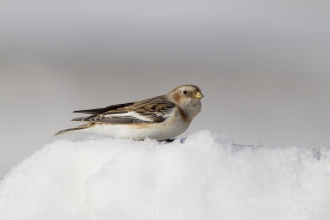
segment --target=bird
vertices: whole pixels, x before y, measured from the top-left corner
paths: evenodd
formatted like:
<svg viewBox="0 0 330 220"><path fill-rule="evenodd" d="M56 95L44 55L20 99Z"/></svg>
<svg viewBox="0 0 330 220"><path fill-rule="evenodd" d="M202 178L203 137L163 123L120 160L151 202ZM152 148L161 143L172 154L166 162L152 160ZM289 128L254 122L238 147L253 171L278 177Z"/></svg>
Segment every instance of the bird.
<svg viewBox="0 0 330 220"><path fill-rule="evenodd" d="M77 110L72 113L90 114L86 117L78 117L71 120L74 121L89 122L76 127L63 130L54 134L61 135L69 132L80 131L110 136L116 138L122 139L143 140L148 137L160 141L174 138L186 131L193 119L201 110L201 98L204 97L199 87L195 85L188 85L180 85L165 95L158 96L140 101L121 104L111 105L104 108L100 108L85 110Z"/></svg>

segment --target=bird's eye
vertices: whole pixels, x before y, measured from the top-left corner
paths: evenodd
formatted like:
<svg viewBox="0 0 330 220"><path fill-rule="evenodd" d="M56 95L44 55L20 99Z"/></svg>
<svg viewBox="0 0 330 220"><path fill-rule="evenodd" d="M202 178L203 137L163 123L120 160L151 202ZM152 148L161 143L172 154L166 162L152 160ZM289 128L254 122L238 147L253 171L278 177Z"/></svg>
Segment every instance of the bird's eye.
<svg viewBox="0 0 330 220"><path fill-rule="evenodd" d="M182 92L185 94L187 94L187 91L185 90Z"/></svg>

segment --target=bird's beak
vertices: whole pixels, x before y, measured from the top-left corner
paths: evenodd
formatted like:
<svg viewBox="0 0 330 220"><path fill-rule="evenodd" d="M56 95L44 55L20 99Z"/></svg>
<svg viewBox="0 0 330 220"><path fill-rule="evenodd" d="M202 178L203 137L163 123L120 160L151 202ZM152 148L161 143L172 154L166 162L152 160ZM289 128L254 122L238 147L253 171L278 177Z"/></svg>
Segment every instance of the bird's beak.
<svg viewBox="0 0 330 220"><path fill-rule="evenodd" d="M199 91L195 94L195 98L196 98L200 99L204 97L200 91Z"/></svg>

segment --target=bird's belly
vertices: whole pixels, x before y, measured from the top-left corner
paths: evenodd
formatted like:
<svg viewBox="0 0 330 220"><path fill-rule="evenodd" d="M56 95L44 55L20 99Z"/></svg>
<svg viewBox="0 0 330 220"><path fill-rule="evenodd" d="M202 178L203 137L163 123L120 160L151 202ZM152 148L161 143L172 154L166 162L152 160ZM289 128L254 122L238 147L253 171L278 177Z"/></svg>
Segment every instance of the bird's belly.
<svg viewBox="0 0 330 220"><path fill-rule="evenodd" d="M127 139L142 140L147 137L152 139L161 140L173 138L181 134L188 128L189 124L187 123L178 123L174 122L170 124L136 124L132 125L118 124L114 125L108 124L96 124L88 129L84 129L84 131L98 134L111 136L117 138Z"/></svg>

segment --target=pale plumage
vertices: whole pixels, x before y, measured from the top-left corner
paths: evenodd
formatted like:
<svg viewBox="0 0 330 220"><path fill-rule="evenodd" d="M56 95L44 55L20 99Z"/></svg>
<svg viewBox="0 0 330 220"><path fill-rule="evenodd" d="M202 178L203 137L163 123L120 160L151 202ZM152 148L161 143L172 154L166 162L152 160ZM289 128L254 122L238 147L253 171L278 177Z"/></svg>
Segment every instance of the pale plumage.
<svg viewBox="0 0 330 220"><path fill-rule="evenodd" d="M90 116L74 118L73 121L80 121L88 122L90 123L58 132L54 135L58 135L77 130L99 134L112 136L118 138L128 138L136 140L141 140L147 137L154 139L161 140L172 138L178 136L186 130L195 116L201 111L201 104L200 100L203 96L198 86L190 85L184 85L176 88L167 94L162 96L159 96L141 101L108 106L109 107L95 109L74 111L74 113L79 113L90 114Z"/></svg>

